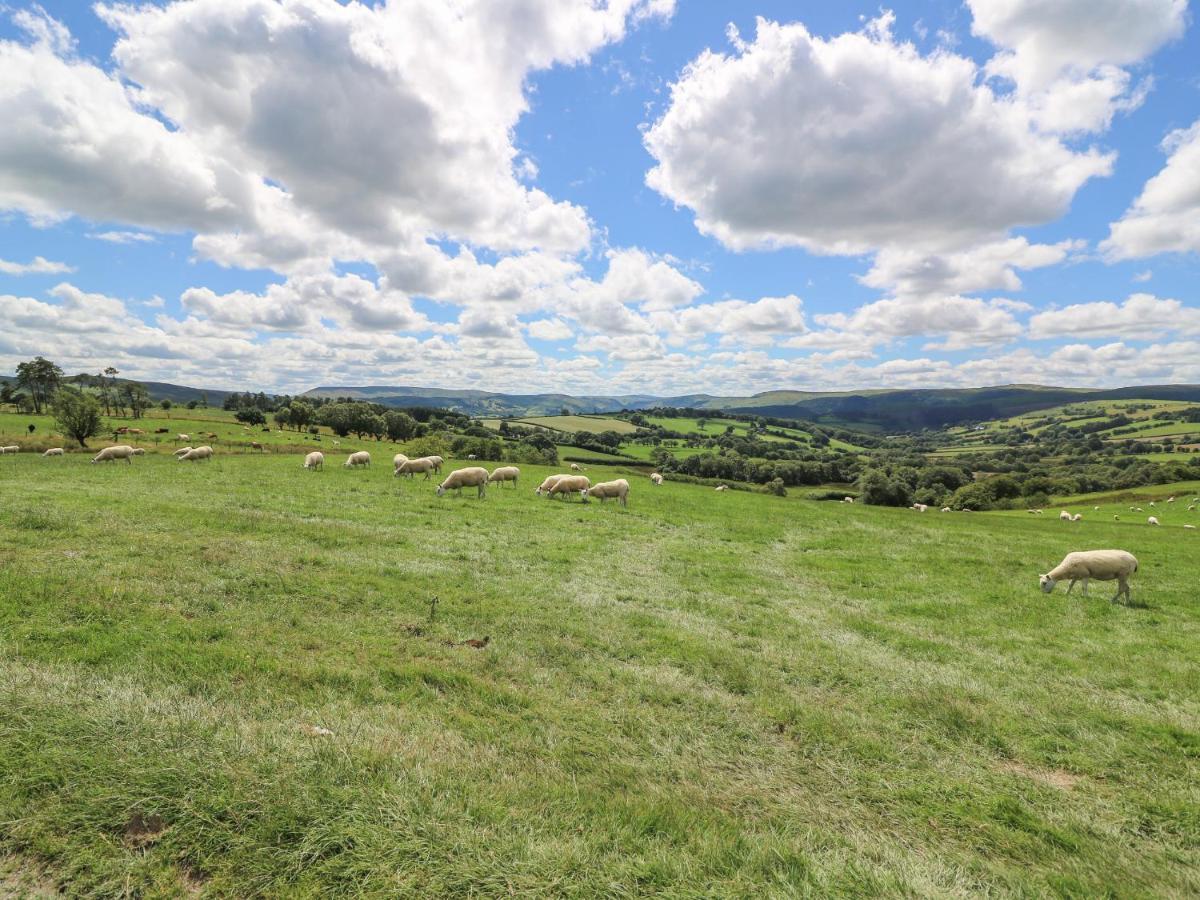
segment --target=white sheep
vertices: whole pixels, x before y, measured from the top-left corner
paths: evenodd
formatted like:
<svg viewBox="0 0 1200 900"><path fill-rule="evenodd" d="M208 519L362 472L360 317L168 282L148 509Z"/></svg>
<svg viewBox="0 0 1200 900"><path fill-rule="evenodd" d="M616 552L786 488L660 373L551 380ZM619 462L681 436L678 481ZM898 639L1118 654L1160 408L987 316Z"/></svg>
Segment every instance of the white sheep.
<svg viewBox="0 0 1200 900"><path fill-rule="evenodd" d="M714 488L715 491L728 491L729 487L725 484L721 484Z"/></svg>
<svg viewBox="0 0 1200 900"><path fill-rule="evenodd" d="M1115 522L1116 521L1120 521L1120 517L1118 514L1114 514L1113 518Z"/></svg>
<svg viewBox="0 0 1200 900"><path fill-rule="evenodd" d="M420 458L416 459L408 459L398 465L394 470L394 477L405 475L411 479L415 473L424 473L426 481L430 479L430 473L436 471L436 466L432 459L428 458Z"/></svg>
<svg viewBox="0 0 1200 900"><path fill-rule="evenodd" d="M946 506L941 508L941 512L945 513L950 512L952 512L952 508L948 506Z"/></svg>
<svg viewBox="0 0 1200 900"><path fill-rule="evenodd" d="M443 457L439 455L432 455L423 458L427 459L433 463L433 471L440 474L441 468L444 463Z"/></svg>
<svg viewBox="0 0 1200 900"><path fill-rule="evenodd" d="M303 463L303 468L307 470L314 470L323 469L324 459L324 454L319 451L314 451L307 454Z"/></svg>
<svg viewBox="0 0 1200 900"><path fill-rule="evenodd" d="M210 446L204 445L193 449L178 458L181 461L199 461L211 459L214 454L213 450Z"/></svg>
<svg viewBox="0 0 1200 900"><path fill-rule="evenodd" d="M650 475L650 479L653 484L660 486L664 483L664 477L659 473L655 472Z"/></svg>
<svg viewBox="0 0 1200 900"><path fill-rule="evenodd" d="M181 433L177 435L177 440L184 442L190 442L191 439L189 435Z"/></svg>
<svg viewBox="0 0 1200 900"><path fill-rule="evenodd" d="M1089 580L1108 581L1116 579L1119 583L1116 595L1112 598L1114 603L1123 593L1128 603L1130 599L1128 578L1138 570L1138 560L1131 554L1120 549L1069 552L1060 564L1050 572L1039 576L1040 586L1044 593L1052 592L1057 582L1066 579L1071 581L1066 593L1070 593L1076 581L1083 581L1083 592L1086 597Z"/></svg>
<svg viewBox="0 0 1200 900"><path fill-rule="evenodd" d="M629 491L629 482L625 479L618 479L608 482L604 482L581 490L581 498L585 502L591 497L598 497L602 503L607 499L612 498L617 499L622 507L627 507L627 499Z"/></svg>
<svg viewBox="0 0 1200 900"><path fill-rule="evenodd" d="M478 488L477 498L484 498L486 493L486 487L489 477L488 471L482 467L470 467L452 471L438 488L436 492L437 496L441 496L448 490L457 490L460 496L463 487L474 486Z"/></svg>
<svg viewBox="0 0 1200 900"><path fill-rule="evenodd" d="M1072 521L1072 515L1069 511L1061 510L1059 516L1059 520Z"/></svg>
<svg viewBox="0 0 1200 900"><path fill-rule="evenodd" d="M1082 520L1082 514L1077 513L1071 517L1071 521L1077 522Z"/></svg>
<svg viewBox="0 0 1200 900"><path fill-rule="evenodd" d="M557 481L559 478L567 477L563 472L546 477L539 487L535 489L535 494L540 496L544 493L548 493L549 491Z"/></svg>
<svg viewBox="0 0 1200 900"><path fill-rule="evenodd" d="M134 448L131 455L136 456L144 456L147 451L143 448Z"/></svg>
<svg viewBox="0 0 1200 900"><path fill-rule="evenodd" d="M1197 526L1189 524L1186 524L1182 526L1184 529L1195 530Z"/></svg>
<svg viewBox="0 0 1200 900"><path fill-rule="evenodd" d="M193 449L191 446L186 446L176 450L173 455L178 458L181 457Z"/></svg>
<svg viewBox="0 0 1200 900"><path fill-rule="evenodd" d="M393 458L393 465L395 471L402 463L407 461L409 457L402 453L397 453Z"/></svg>
<svg viewBox="0 0 1200 900"><path fill-rule="evenodd" d="M1134 506L1133 511L1140 512L1144 512L1143 508L1139 507L1135 507Z"/></svg>
<svg viewBox="0 0 1200 900"><path fill-rule="evenodd" d="M926 504L914 503L909 509L923 513L927 511L928 507Z"/></svg>
<svg viewBox="0 0 1200 900"><path fill-rule="evenodd" d="M1159 526L1160 524L1159 520L1154 516L1149 516L1147 520L1148 524L1155 526Z"/></svg>
<svg viewBox="0 0 1200 900"><path fill-rule="evenodd" d="M579 472L583 471L582 467L576 463L572 462L569 467L571 471Z"/></svg>
<svg viewBox="0 0 1200 900"><path fill-rule="evenodd" d="M469 454L466 458L470 461L473 461L477 459L477 455L473 454Z"/></svg>
<svg viewBox="0 0 1200 900"><path fill-rule="evenodd" d="M842 501L843 503L852 504L855 502L853 497L845 496Z"/></svg>
<svg viewBox="0 0 1200 900"><path fill-rule="evenodd" d="M123 459L130 465L133 454L133 448L128 445L115 445L101 450L91 461L93 463Z"/></svg>
<svg viewBox="0 0 1200 900"><path fill-rule="evenodd" d="M41 455L44 457L53 457L62 456L66 453L63 448L52 448L47 450Z"/></svg>
<svg viewBox="0 0 1200 900"><path fill-rule="evenodd" d="M1155 507L1156 505L1155 501L1150 501L1148 505L1151 507Z"/></svg>
<svg viewBox="0 0 1200 900"><path fill-rule="evenodd" d="M364 466L369 468L371 460L369 451L359 451L349 455L343 466L348 468Z"/></svg>
<svg viewBox="0 0 1200 900"><path fill-rule="evenodd" d="M590 487L590 480L587 476L579 475L564 475L552 484L547 492L550 497L555 495L564 496L581 493Z"/></svg>
<svg viewBox="0 0 1200 900"><path fill-rule="evenodd" d="M488 483L501 483L511 481L516 489L520 473L519 468L515 466L497 467L489 476Z"/></svg>
<svg viewBox="0 0 1200 900"><path fill-rule="evenodd" d="M20 453L20 445L10 445L6 446L0 447L0 454L5 454Z"/></svg>
<svg viewBox="0 0 1200 900"><path fill-rule="evenodd" d="M1174 503L1176 500L1175 496L1172 496L1168 498L1166 502L1169 503Z"/></svg>

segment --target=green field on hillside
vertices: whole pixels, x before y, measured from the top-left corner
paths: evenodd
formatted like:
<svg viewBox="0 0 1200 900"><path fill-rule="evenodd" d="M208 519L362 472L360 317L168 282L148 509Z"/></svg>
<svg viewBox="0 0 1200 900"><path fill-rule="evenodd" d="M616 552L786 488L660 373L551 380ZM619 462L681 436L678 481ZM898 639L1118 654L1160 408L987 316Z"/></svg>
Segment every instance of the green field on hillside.
<svg viewBox="0 0 1200 900"><path fill-rule="evenodd" d="M302 471L299 455L225 456L190 466L152 455L127 466L0 455L0 846L12 858L86 896L349 896L1190 896L1200 891L1200 687L1197 535L1182 530L998 515L927 514L650 481L633 473L629 508L536 498L530 490L551 469L524 467L519 489L436 498L432 483L394 480L386 469ZM1131 607L1110 605L1106 584L1087 597L1040 594L1036 578L1074 548L1120 546L1140 557Z"/></svg>
<svg viewBox="0 0 1200 900"><path fill-rule="evenodd" d="M506 420L515 425L533 425L568 433L580 432L599 433L606 431L613 431L619 434L631 434L637 430L635 426L622 419L600 416L570 415L572 416L537 416ZM499 429L500 419L484 419L480 421L486 427Z"/></svg>

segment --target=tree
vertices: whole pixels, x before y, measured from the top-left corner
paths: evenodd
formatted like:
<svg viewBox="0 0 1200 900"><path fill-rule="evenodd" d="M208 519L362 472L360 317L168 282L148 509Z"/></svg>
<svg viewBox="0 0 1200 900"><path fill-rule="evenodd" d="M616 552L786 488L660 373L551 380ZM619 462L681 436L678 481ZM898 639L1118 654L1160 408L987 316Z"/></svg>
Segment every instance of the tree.
<svg viewBox="0 0 1200 900"><path fill-rule="evenodd" d="M194 399L187 402L186 407L189 410L195 410L198 405L198 401Z"/></svg>
<svg viewBox="0 0 1200 900"><path fill-rule="evenodd" d="M18 364L16 368L17 382L19 386L27 390L35 412L40 414L58 389L64 374L62 369L52 362L38 355L34 360Z"/></svg>
<svg viewBox="0 0 1200 900"><path fill-rule="evenodd" d="M122 386L121 391L125 406L129 408L131 416L136 419L141 418L145 410L151 406L151 400L145 387L135 382L128 382Z"/></svg>
<svg viewBox="0 0 1200 900"><path fill-rule="evenodd" d="M101 397L104 407L106 413L112 415L112 408L115 398L113 394L116 388L116 376L120 373L115 367L107 366L99 377L101 392ZM107 375L108 381L104 381Z"/></svg>
<svg viewBox="0 0 1200 900"><path fill-rule="evenodd" d="M51 404L57 427L67 436L77 441L85 449L87 439L101 433L102 424L100 404L96 398L76 388L63 387L55 395Z"/></svg>
<svg viewBox="0 0 1200 900"><path fill-rule="evenodd" d="M389 409L383 416L387 438L392 441L407 441L415 435L417 424L415 420L406 413Z"/></svg>
<svg viewBox="0 0 1200 900"><path fill-rule="evenodd" d="M305 430L310 425L314 422L315 412L311 405L301 400L293 400L289 406L289 420L293 426L299 431Z"/></svg>
<svg viewBox="0 0 1200 900"><path fill-rule="evenodd" d="M288 427L292 423L290 407L283 406L274 413L273 418L277 426L281 429Z"/></svg>
<svg viewBox="0 0 1200 900"><path fill-rule="evenodd" d="M163 399L160 404L161 408L167 413L169 419L169 413L172 407L172 402L168 399Z"/></svg>
<svg viewBox="0 0 1200 900"><path fill-rule="evenodd" d="M253 426L259 426L265 424L266 418L262 411L254 407L247 407L237 411L234 417L236 421Z"/></svg>
<svg viewBox="0 0 1200 900"><path fill-rule="evenodd" d="M0 384L0 404L10 404L14 402L15 393L12 385L9 381L5 381Z"/></svg>

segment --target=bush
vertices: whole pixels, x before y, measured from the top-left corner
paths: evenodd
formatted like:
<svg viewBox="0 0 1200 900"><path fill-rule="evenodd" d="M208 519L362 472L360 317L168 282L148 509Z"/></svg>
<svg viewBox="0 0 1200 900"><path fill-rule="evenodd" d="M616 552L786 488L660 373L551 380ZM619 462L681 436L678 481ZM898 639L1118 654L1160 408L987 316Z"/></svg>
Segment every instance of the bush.
<svg viewBox="0 0 1200 900"><path fill-rule="evenodd" d="M774 496L787 497L787 490L783 480L777 477L763 486L763 491Z"/></svg>

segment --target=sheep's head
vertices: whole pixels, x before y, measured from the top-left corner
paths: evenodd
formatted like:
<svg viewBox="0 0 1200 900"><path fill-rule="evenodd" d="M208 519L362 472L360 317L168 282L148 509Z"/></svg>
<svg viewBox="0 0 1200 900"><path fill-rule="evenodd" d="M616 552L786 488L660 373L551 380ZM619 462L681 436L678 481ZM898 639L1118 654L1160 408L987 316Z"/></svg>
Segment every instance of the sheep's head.
<svg viewBox="0 0 1200 900"><path fill-rule="evenodd" d="M436 495L440 497L447 491L444 485L439 485L436 491Z"/></svg>
<svg viewBox="0 0 1200 900"><path fill-rule="evenodd" d="M1043 574L1039 576L1039 581L1042 591L1047 594L1053 592L1056 582L1049 574Z"/></svg>
<svg viewBox="0 0 1200 900"><path fill-rule="evenodd" d="M590 495L590 489L585 488L580 491L581 495L581 499L585 502L587 502Z"/></svg>

